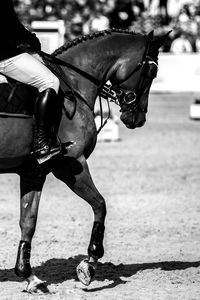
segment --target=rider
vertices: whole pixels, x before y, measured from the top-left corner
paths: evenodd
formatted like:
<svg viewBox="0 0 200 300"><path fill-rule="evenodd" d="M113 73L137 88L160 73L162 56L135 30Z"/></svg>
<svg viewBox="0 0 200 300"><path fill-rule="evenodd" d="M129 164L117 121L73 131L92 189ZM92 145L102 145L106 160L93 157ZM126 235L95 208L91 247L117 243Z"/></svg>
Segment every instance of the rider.
<svg viewBox="0 0 200 300"><path fill-rule="evenodd" d="M35 122L34 145L34 154L38 160L49 159L52 153L57 154L61 152L60 148L56 143L50 142L50 135L54 125L55 115L53 118L53 112L60 106L57 100L57 96L60 84L58 78L41 62L33 55L24 51L18 46L22 45L26 45L30 47L31 51L36 52L41 51L41 45L39 40L34 33L32 33L24 27L17 17L12 0L1 0L0 9L0 73L19 81L37 88L39 92L35 107Z"/></svg>

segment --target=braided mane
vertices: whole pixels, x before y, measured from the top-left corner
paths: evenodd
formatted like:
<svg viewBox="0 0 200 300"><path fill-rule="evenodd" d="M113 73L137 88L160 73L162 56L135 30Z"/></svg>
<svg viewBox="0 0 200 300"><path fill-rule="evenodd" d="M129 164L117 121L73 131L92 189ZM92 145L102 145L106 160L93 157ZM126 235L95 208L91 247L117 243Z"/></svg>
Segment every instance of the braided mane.
<svg viewBox="0 0 200 300"><path fill-rule="evenodd" d="M69 42L67 42L62 46L55 50L52 54L52 56L56 57L58 55L63 53L63 52L68 50L68 49L73 47L85 41L94 39L95 38L102 36L108 35L114 33L122 33L134 35L140 34L132 31L120 29L118 29L112 28L114 29L110 29L101 31L94 32L90 34L86 35L83 35Z"/></svg>

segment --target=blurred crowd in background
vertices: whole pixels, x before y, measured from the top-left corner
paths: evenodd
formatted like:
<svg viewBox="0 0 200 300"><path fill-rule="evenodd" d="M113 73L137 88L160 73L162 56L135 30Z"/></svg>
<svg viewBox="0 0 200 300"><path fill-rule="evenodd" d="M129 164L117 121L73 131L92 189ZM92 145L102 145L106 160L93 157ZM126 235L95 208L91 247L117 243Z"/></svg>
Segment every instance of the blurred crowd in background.
<svg viewBox="0 0 200 300"><path fill-rule="evenodd" d="M200 52L200 0L14 0L15 8L18 15L22 22L26 25L30 25L32 21L39 20L45 21L64 20L65 24L65 40L72 40L78 36L88 34L94 31L112 28L117 28L128 29L136 32L147 33L154 29L156 35L162 34L170 30L173 30L168 40L162 50L164 52L180 53L185 52Z"/></svg>

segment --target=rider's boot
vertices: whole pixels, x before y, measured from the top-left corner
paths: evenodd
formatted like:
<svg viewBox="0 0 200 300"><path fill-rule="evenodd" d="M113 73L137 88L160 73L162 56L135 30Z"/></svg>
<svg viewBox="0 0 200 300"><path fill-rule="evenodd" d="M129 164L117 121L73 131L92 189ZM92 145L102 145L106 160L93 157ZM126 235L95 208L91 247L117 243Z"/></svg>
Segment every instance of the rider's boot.
<svg viewBox="0 0 200 300"><path fill-rule="evenodd" d="M60 154L62 152L62 148L60 143L58 143L58 139L56 139L55 127L57 122L57 119L61 117L62 108L57 98L57 95L54 89L48 88L39 95L36 102L35 111L35 122L34 145L34 150L33 152L38 162L41 163L48 160L53 156Z"/></svg>

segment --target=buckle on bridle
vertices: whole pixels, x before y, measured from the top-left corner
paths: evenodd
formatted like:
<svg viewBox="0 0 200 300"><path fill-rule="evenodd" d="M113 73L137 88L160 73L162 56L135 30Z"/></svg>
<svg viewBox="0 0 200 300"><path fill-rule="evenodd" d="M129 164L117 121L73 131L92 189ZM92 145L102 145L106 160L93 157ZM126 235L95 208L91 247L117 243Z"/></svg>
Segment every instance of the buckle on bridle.
<svg viewBox="0 0 200 300"><path fill-rule="evenodd" d="M133 91L126 91L128 92L124 92L123 100L123 104L130 105L132 105L136 100L137 96L135 92Z"/></svg>
<svg viewBox="0 0 200 300"><path fill-rule="evenodd" d="M126 105L128 106L133 105L134 102L136 102L137 95L136 94L134 91L123 91L122 89L118 88L116 90L115 88L116 96L118 99L118 101L121 107L121 105Z"/></svg>
<svg viewBox="0 0 200 300"><path fill-rule="evenodd" d="M133 91L124 91L118 87L113 87L111 83L105 83L101 91L101 96L107 99L109 98L112 101L116 104L120 106L123 105L133 105L133 104L136 100L137 96L135 92Z"/></svg>
<svg viewBox="0 0 200 300"><path fill-rule="evenodd" d="M100 93L101 96L107 99L109 99L118 105L119 105L118 96L116 92L113 88L111 83L109 82L104 84L102 89Z"/></svg>

